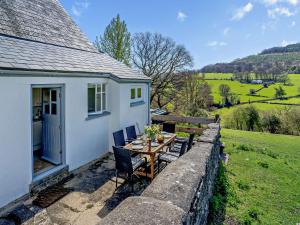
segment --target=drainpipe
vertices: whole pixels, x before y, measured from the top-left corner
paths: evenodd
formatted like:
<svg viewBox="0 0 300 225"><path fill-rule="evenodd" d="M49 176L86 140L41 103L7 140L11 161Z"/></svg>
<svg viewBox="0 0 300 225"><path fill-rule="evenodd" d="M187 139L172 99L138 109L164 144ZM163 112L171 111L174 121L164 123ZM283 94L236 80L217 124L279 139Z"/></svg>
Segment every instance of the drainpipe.
<svg viewBox="0 0 300 225"><path fill-rule="evenodd" d="M148 125L152 124L151 123L151 119L150 108L151 106L150 105L151 91L151 82L148 82Z"/></svg>

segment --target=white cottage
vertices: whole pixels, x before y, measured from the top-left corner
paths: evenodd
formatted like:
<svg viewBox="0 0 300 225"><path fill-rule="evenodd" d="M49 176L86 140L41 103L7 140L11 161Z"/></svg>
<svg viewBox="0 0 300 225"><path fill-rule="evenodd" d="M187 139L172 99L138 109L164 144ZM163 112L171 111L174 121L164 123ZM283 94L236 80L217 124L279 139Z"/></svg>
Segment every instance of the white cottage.
<svg viewBox="0 0 300 225"><path fill-rule="evenodd" d="M112 132L130 125L136 125L136 129L142 129L149 121L149 101L150 79L108 56L97 51L68 15L61 5L57 0L0 0L0 157L0 208L17 199L28 194L33 184L58 171L65 170L72 171L106 154L113 144Z"/></svg>

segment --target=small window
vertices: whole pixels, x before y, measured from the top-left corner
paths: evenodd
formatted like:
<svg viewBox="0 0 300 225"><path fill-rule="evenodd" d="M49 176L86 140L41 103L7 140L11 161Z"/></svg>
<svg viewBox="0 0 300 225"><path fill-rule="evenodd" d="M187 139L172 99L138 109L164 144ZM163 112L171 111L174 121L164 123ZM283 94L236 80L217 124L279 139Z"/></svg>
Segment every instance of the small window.
<svg viewBox="0 0 300 225"><path fill-rule="evenodd" d="M142 91L143 92L141 87L132 87L130 90L130 96L131 102L135 102L142 101L143 99L143 95Z"/></svg>
<svg viewBox="0 0 300 225"><path fill-rule="evenodd" d="M135 99L136 95L135 97L135 88L131 88L131 99Z"/></svg>
<svg viewBox="0 0 300 225"><path fill-rule="evenodd" d="M141 98L142 96L142 90L143 89L139 88L137 90L137 98Z"/></svg>
<svg viewBox="0 0 300 225"><path fill-rule="evenodd" d="M107 97L106 93L107 87L106 89L106 84L88 84L88 113L91 114L102 113L102 112L107 110L107 106L106 101L107 103L106 95Z"/></svg>

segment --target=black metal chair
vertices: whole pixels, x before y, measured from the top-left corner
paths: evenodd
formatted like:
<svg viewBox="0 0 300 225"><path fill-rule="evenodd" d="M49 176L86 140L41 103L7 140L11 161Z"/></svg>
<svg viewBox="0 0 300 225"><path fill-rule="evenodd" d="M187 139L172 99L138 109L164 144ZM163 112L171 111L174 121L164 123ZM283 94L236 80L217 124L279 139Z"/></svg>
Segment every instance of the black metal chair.
<svg viewBox="0 0 300 225"><path fill-rule="evenodd" d="M160 172L160 164L161 162L165 162L167 164L172 162L176 160L186 152L187 146L187 142L182 140L180 150L179 152L171 152L171 151L159 154L158 157L158 172Z"/></svg>
<svg viewBox="0 0 300 225"><path fill-rule="evenodd" d="M118 186L118 178L120 173L124 173L126 175L125 179L126 179L130 182L132 190L132 192L134 191L133 182L133 176L138 176L133 173L139 168L144 167L146 172L146 178L147 176L147 158L142 158L138 156L136 157L131 157L131 152L128 150L121 147L119 147L113 146L113 150L115 159L116 173L116 190Z"/></svg>
<svg viewBox="0 0 300 225"><path fill-rule="evenodd" d="M123 130L120 130L115 132L114 131L113 135L115 146L119 146L118 147L122 146L122 147L126 145L126 143Z"/></svg>
<svg viewBox="0 0 300 225"><path fill-rule="evenodd" d="M179 137L175 139L175 143L173 148L169 150L172 152L172 151L175 152L180 152L180 146L179 144L183 142L187 142L187 151L189 151L191 149L194 142L195 134L191 134L190 133L189 138L181 138Z"/></svg>
<svg viewBox="0 0 300 225"><path fill-rule="evenodd" d="M165 122L164 124L163 122L163 131L170 133L175 133L176 129L176 123Z"/></svg>
<svg viewBox="0 0 300 225"><path fill-rule="evenodd" d="M128 141L132 141L137 139L137 136L135 127L134 125L132 126L126 127L126 132Z"/></svg>

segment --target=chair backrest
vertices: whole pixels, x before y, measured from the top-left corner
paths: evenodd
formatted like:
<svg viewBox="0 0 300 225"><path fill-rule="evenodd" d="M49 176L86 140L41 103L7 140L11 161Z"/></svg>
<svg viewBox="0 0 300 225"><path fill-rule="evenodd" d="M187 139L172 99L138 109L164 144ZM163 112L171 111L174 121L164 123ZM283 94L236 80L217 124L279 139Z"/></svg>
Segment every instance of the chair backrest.
<svg viewBox="0 0 300 225"><path fill-rule="evenodd" d="M129 140L133 140L137 139L137 136L134 124L133 126L126 127L127 139Z"/></svg>
<svg viewBox="0 0 300 225"><path fill-rule="evenodd" d="M176 128L176 124L174 123L169 123L165 122L164 124L163 122L163 131L170 133L175 133Z"/></svg>
<svg viewBox="0 0 300 225"><path fill-rule="evenodd" d="M123 130L120 130L115 132L114 131L113 135L115 146L125 146L126 144Z"/></svg>
<svg viewBox="0 0 300 225"><path fill-rule="evenodd" d="M185 141L184 143L183 141L180 149L180 152L179 156L181 156L186 152L187 148L187 142Z"/></svg>
<svg viewBox="0 0 300 225"><path fill-rule="evenodd" d="M187 151L189 151L192 147L195 136L195 134L190 134L187 146Z"/></svg>
<svg viewBox="0 0 300 225"><path fill-rule="evenodd" d="M113 146L114 158L115 156L116 170L119 172L124 172L129 174L133 174L133 167L131 159L131 155L130 151L121 147Z"/></svg>

